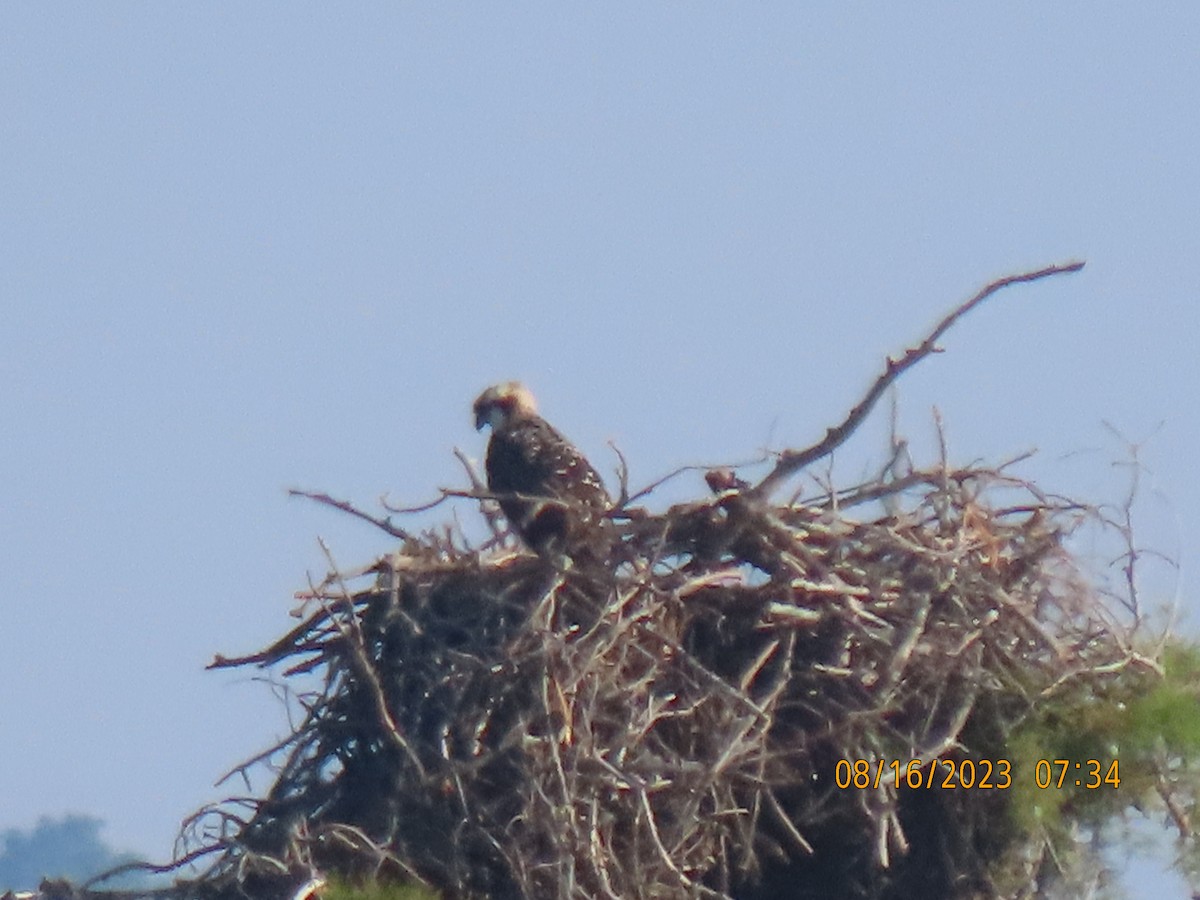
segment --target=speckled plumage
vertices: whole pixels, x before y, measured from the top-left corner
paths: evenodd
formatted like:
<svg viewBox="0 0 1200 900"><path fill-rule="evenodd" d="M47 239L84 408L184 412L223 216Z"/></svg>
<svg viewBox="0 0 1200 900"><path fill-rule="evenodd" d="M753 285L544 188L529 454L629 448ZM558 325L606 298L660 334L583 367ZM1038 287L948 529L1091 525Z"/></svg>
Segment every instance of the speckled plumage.
<svg viewBox="0 0 1200 900"><path fill-rule="evenodd" d="M538 414L531 392L518 383L510 382L490 387L474 403L477 429L490 424L492 431L485 462L489 489L498 496L498 501L513 530L539 555L576 557L584 550L601 547L600 530L611 501L599 475L581 452Z"/></svg>

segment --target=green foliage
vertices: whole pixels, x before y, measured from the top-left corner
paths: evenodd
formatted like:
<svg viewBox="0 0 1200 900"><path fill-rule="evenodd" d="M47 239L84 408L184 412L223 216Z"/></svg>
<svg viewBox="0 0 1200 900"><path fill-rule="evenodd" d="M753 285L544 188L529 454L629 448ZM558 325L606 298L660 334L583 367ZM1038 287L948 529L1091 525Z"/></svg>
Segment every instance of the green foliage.
<svg viewBox="0 0 1200 900"><path fill-rule="evenodd" d="M1131 700L1126 711L1129 743L1136 753L1145 753L1161 749L1170 757L1192 758L1200 754L1200 646L1178 642L1168 645L1163 654L1164 677L1148 692Z"/></svg>
<svg viewBox="0 0 1200 900"><path fill-rule="evenodd" d="M1164 793L1176 809L1193 810L1200 798L1200 652L1200 646L1176 640L1160 653L1161 675L1147 666L1130 665L1102 680L1081 679L1078 683L1065 682L1039 703L1033 715L1008 739L1014 774L1009 809L1014 825L1032 838L1048 841L1058 862L1067 866L1076 861L1079 830L1118 839L1129 810L1160 810L1165 806ZM1106 782L1088 789L1089 760L1099 760L1102 777L1115 759L1119 769L1119 787ZM1060 761L1066 761L1065 777L1059 787Z"/></svg>
<svg viewBox="0 0 1200 900"><path fill-rule="evenodd" d="M339 879L330 879L327 885L320 893L321 900L440 900L440 895L419 885L391 883L372 881L361 883L353 883Z"/></svg>
<svg viewBox="0 0 1200 900"><path fill-rule="evenodd" d="M1125 704L1110 697L1096 696L1096 691L1048 700L1036 716L1024 724L1009 742L1014 768L1013 815L1025 829L1057 827L1063 812L1069 812L1071 819L1088 823L1103 819L1127 806L1134 794L1128 788L1136 779L1136 754L1130 752L1128 717ZM1104 783L1094 789L1075 784L1076 780L1087 782L1092 759L1100 763L1102 774L1106 774L1112 760L1118 760L1122 787ZM1059 787L1063 763L1058 761L1065 761L1067 769Z"/></svg>

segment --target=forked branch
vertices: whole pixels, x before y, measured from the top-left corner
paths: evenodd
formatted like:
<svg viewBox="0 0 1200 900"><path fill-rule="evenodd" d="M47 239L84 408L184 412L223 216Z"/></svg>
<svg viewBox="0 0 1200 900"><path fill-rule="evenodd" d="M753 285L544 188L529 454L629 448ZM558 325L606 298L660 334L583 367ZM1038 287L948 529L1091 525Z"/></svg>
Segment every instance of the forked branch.
<svg viewBox="0 0 1200 900"><path fill-rule="evenodd" d="M938 350L937 341L962 317L1001 289L1014 284L1031 282L1054 275L1077 272L1085 266L1084 261L1073 261L1067 263L1048 266L1038 270L1003 277L988 284L972 297L943 318L918 346L908 349L900 359L888 358L885 368L860 401L840 424L827 430L823 440L801 450L789 449L782 452L775 466L751 491L756 497L766 497L785 480L806 466L830 453L847 440L862 423L885 392L902 374L921 360Z"/></svg>

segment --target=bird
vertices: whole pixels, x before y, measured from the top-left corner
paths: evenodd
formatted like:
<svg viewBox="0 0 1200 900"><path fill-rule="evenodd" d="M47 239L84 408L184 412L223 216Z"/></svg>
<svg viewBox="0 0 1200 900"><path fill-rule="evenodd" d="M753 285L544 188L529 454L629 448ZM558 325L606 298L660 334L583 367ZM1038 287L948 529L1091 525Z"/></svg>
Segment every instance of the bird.
<svg viewBox="0 0 1200 900"><path fill-rule="evenodd" d="M612 508L612 501L598 473L582 452L539 415L535 397L521 382L507 381L486 388L473 404L476 429L491 428L485 464L489 491L494 495L513 531L539 556L556 561L603 557L607 547L605 514Z"/></svg>

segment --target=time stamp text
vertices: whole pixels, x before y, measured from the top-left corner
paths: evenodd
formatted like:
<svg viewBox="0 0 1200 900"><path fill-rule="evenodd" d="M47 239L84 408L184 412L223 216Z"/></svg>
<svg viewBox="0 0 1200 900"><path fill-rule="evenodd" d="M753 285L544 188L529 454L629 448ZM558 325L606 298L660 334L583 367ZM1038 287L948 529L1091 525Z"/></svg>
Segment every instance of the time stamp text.
<svg viewBox="0 0 1200 900"><path fill-rule="evenodd" d="M1013 764L1008 760L937 759L929 761L842 759L835 764L834 776L837 787L843 789L874 789L890 785L897 789L945 789L1004 790L1014 786ZM1038 759L1033 766L1032 781L1037 788L1047 790L1074 787L1092 790L1104 788L1113 789L1120 787L1119 760L1100 760Z"/></svg>

